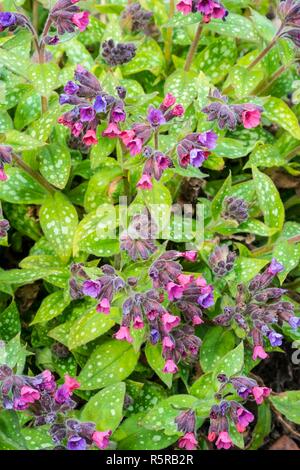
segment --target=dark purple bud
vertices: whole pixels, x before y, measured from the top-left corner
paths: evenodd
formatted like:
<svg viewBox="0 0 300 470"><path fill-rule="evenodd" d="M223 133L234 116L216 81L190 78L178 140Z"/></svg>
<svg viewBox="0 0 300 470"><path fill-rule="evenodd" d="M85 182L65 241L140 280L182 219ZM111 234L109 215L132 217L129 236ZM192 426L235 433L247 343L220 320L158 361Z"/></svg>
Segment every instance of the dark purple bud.
<svg viewBox="0 0 300 470"><path fill-rule="evenodd" d="M10 227L10 226L9 222L5 219L1 220L0 221L0 238L3 238L7 236L7 232L9 231Z"/></svg>
<svg viewBox="0 0 300 470"><path fill-rule="evenodd" d="M239 224L246 221L248 218L248 206L247 202L243 199L242 198L238 198L231 196L233 197L229 197L225 198L224 203L224 209L222 213L222 217L225 219L229 219L237 221Z"/></svg>
<svg viewBox="0 0 300 470"><path fill-rule="evenodd" d="M150 340L151 344L155 345L156 344L157 344L160 339L160 335L158 330L154 329L153 328L150 332Z"/></svg>
<svg viewBox="0 0 300 470"><path fill-rule="evenodd" d="M7 28L11 28L17 25L17 15L11 12L0 12L0 31L4 31Z"/></svg>
<svg viewBox="0 0 300 470"><path fill-rule="evenodd" d="M118 95L121 100L124 100L126 97L126 93L127 93L125 88L122 86L117 86L116 89Z"/></svg>
<svg viewBox="0 0 300 470"><path fill-rule="evenodd" d="M236 257L236 253L229 251L228 245L223 245L219 247L216 247L212 254L210 255L209 260L209 264L212 270L217 277L221 277L226 275L233 269L234 263Z"/></svg>
<svg viewBox="0 0 300 470"><path fill-rule="evenodd" d="M68 81L65 86L64 89L65 93L69 95L72 95L77 93L79 89L79 87L76 83L72 81Z"/></svg>
<svg viewBox="0 0 300 470"><path fill-rule="evenodd" d="M195 431L196 417L195 413L194 411L190 409L190 410L183 411L180 415L175 418L175 423L177 424L177 428L179 432L188 433L192 433Z"/></svg>
<svg viewBox="0 0 300 470"><path fill-rule="evenodd" d="M121 65L126 63L130 61L135 56L136 52L136 46L132 43L119 43L115 44L115 42L111 39L110 39L103 42L102 47L102 56L108 65L112 66Z"/></svg>

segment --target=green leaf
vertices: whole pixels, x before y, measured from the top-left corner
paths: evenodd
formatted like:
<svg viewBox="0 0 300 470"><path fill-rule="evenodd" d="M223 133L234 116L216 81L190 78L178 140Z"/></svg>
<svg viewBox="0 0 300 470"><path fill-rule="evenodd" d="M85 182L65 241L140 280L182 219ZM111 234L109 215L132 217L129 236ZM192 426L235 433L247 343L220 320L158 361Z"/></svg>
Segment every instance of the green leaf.
<svg viewBox="0 0 300 470"><path fill-rule="evenodd" d="M251 444L249 448L251 450L256 450L260 448L264 443L265 438L268 436L271 430L271 416L270 405L264 401L258 408L258 414L256 424L254 429L252 433L252 439Z"/></svg>
<svg viewBox="0 0 300 470"><path fill-rule="evenodd" d="M109 202L110 198L110 191L115 182L120 180L123 173L122 169L118 166L114 166L112 164L110 168L101 168L97 173L93 175L89 181L84 200L84 205L87 212L92 211L96 209L99 205L104 204ZM111 158L113 164L115 162Z"/></svg>
<svg viewBox="0 0 300 470"><path fill-rule="evenodd" d="M115 211L113 206L108 204L104 204L95 211L91 212L82 219L77 228L74 237L73 248L74 256L76 256L80 251L90 253L99 256L110 256L119 252L119 242L117 238L115 230L117 224Z"/></svg>
<svg viewBox="0 0 300 470"><path fill-rule="evenodd" d="M286 164L286 160L278 148L270 144L266 144L258 143L253 150L249 157L249 159L244 168L249 168L253 165L257 167L262 167L266 168L271 167L278 167Z"/></svg>
<svg viewBox="0 0 300 470"><path fill-rule="evenodd" d="M287 391L279 394L275 396L271 395L270 400L277 410L285 416L289 420L297 424L300 424L300 393L299 389L294 391Z"/></svg>
<svg viewBox="0 0 300 470"><path fill-rule="evenodd" d="M244 365L244 345L242 340L238 346L234 349L230 351L217 362L214 368L214 372L215 376L222 373L227 375L229 377L238 373L241 372Z"/></svg>
<svg viewBox="0 0 300 470"><path fill-rule="evenodd" d="M165 65L165 61L164 56L161 49L156 41L150 37L148 37L143 40L143 42L138 46L135 57L129 62L123 65L121 68L124 76L128 76L143 71L148 70L156 76L162 71Z"/></svg>
<svg viewBox="0 0 300 470"><path fill-rule="evenodd" d="M117 449L120 450L158 450L162 449L167 448L171 445L177 440L177 436L167 436L163 434L156 431L147 430L135 425L135 433L134 433L123 439L119 443Z"/></svg>
<svg viewBox="0 0 300 470"><path fill-rule="evenodd" d="M289 243L287 240L278 240L275 244L273 251L273 257L278 261L284 266L284 270L278 274L279 280L280 278L281 284L285 280L290 271L291 271L298 266L300 259L300 245L298 244Z"/></svg>
<svg viewBox="0 0 300 470"><path fill-rule="evenodd" d="M14 118L14 122L16 129L20 130L22 129L40 117L41 113L41 99L39 94L31 90L30 90L22 96L18 103Z"/></svg>
<svg viewBox="0 0 300 470"><path fill-rule="evenodd" d="M256 189L256 192L260 207L264 215L264 221L269 227L273 227L279 230L282 228L284 221L285 215L284 206L281 200L280 195L275 185L272 180L268 176L261 172L255 167L253 167L253 178Z"/></svg>
<svg viewBox="0 0 300 470"><path fill-rule="evenodd" d="M229 195L231 187L232 182L231 173L230 173L217 193L214 198L211 205L212 214L215 220L216 219L220 216L220 215L222 211L224 199Z"/></svg>
<svg viewBox="0 0 300 470"><path fill-rule="evenodd" d="M218 38L217 40L210 42L208 46L199 54L197 56L194 62L196 67L204 72L207 77L210 78L213 84L219 83L228 74L236 60L237 54L237 50L235 42L230 39L224 38Z"/></svg>
<svg viewBox="0 0 300 470"><path fill-rule="evenodd" d="M58 88L60 84L59 79L59 67L53 62L42 64L32 64L28 71L28 77L31 81L36 90L41 94L39 95L48 97L54 89Z"/></svg>
<svg viewBox="0 0 300 470"><path fill-rule="evenodd" d="M45 449L52 450L53 448L53 443L52 439L50 435L48 426L42 426L38 428L33 428L27 427L22 430L22 435L24 436L27 446L29 450L47 450Z"/></svg>
<svg viewBox="0 0 300 470"><path fill-rule="evenodd" d="M145 354L149 365L155 372L162 381L170 388L171 388L173 378L173 374L167 373L162 372L165 362L162 356L162 349L160 345L152 345L148 342L145 348Z"/></svg>
<svg viewBox="0 0 300 470"><path fill-rule="evenodd" d="M94 169L100 166L103 160L111 154L115 148L116 144L116 139L111 139L107 137L102 137L102 131L107 127L106 123L102 123L104 124L99 125L97 129L98 144L94 145L91 150L90 156L91 164L91 168Z"/></svg>
<svg viewBox="0 0 300 470"><path fill-rule="evenodd" d="M255 28L261 37L267 41L271 41L276 32L276 28L272 21L271 21L267 18L256 11L252 9L251 10L251 20L253 21Z"/></svg>
<svg viewBox="0 0 300 470"><path fill-rule="evenodd" d="M250 71L244 67L241 67L236 65L236 66L232 68L229 74L229 80L234 89L235 94L238 98L242 98L248 96L253 89L261 82L264 76L263 72L259 70Z"/></svg>
<svg viewBox="0 0 300 470"><path fill-rule="evenodd" d="M102 431L111 430L113 431L117 428L123 417L123 407L126 387L124 382L119 382L121 383L114 384L107 387L95 394L88 402L83 409L80 416L82 421L91 421L95 423L97 430Z"/></svg>
<svg viewBox="0 0 300 470"><path fill-rule="evenodd" d="M166 435L179 435L175 418L179 415L182 410L189 408L195 408L195 405L199 402L198 398L191 395L179 394L181 395L174 395L161 401L153 408L146 414L142 421L143 426L148 429L155 430L163 430Z"/></svg>
<svg viewBox="0 0 300 470"><path fill-rule="evenodd" d="M53 127L57 122L58 117L62 114L62 108L60 104L55 102L54 104L50 103L47 111L36 121L32 123L28 130L29 134L34 138L38 137L41 141L45 142L49 137L53 129ZM44 145L43 143L39 145ZM34 147L33 148L37 147L37 145Z"/></svg>
<svg viewBox="0 0 300 470"><path fill-rule="evenodd" d="M58 188L63 189L66 185L68 181L70 175L71 165L71 157L69 149L65 146L60 145L56 144L49 144L42 149L40 153L39 160L40 160L39 169L41 173L49 183Z"/></svg>
<svg viewBox="0 0 300 470"><path fill-rule="evenodd" d="M217 326L208 330L203 339L203 343L200 350L200 361L201 367L204 372L212 370L216 364L225 354L233 349L235 345L235 336L232 331L225 330L221 327Z"/></svg>
<svg viewBox="0 0 300 470"><path fill-rule="evenodd" d="M213 376L213 372L209 372L200 376L200 378L195 381L190 388L189 391L190 394L200 399L213 399L215 394L217 390L217 386L216 381L215 381Z"/></svg>
<svg viewBox="0 0 300 470"><path fill-rule="evenodd" d="M16 304L13 300L10 305L4 310L0 314L0 339L7 341L11 339L16 336L19 332L21 328L19 313Z"/></svg>
<svg viewBox="0 0 300 470"><path fill-rule="evenodd" d="M64 310L69 304L70 300L64 298L64 291L60 290L51 294L44 298L40 306L34 319L31 324L34 324L49 321L61 314Z"/></svg>
<svg viewBox="0 0 300 470"><path fill-rule="evenodd" d="M182 70L177 70L170 75L169 75L165 82L164 89L165 94L169 93L173 94L176 98L184 107L186 109L193 101L196 98L198 89L197 84L197 75L192 72L186 72Z"/></svg>
<svg viewBox="0 0 300 470"><path fill-rule="evenodd" d="M130 344L126 342L115 340L108 340L96 348L91 355L79 376L79 380L82 390L90 390L102 388L115 383L121 381L130 375L133 371L137 362L139 354L135 352Z"/></svg>
<svg viewBox="0 0 300 470"><path fill-rule="evenodd" d="M115 320L112 317L113 313L113 309L118 311L118 309L111 308L111 311L109 315L102 314L96 311L96 306L91 307L80 318L75 321L70 330L68 345L70 349L74 349L102 335L106 332L115 324Z"/></svg>
<svg viewBox="0 0 300 470"><path fill-rule="evenodd" d="M249 153L249 148L245 146L245 144L235 139L228 138L224 138L220 137L218 139L216 148L213 150L213 154L215 154L219 157L234 159L239 158L245 156Z"/></svg>
<svg viewBox="0 0 300 470"><path fill-rule="evenodd" d="M251 258L241 256L236 259L234 268L236 276L237 283L246 283L250 281L254 276L258 274L265 265L268 264L268 260L263 259Z"/></svg>
<svg viewBox="0 0 300 470"><path fill-rule="evenodd" d="M274 97L270 97L264 104L264 116L266 117L272 122L279 125L297 139L300 140L300 128L297 117L285 102L278 98Z"/></svg>
<svg viewBox="0 0 300 470"><path fill-rule="evenodd" d="M51 244L62 261L67 262L71 256L73 239L74 233L76 229L78 221L77 213L74 207L63 194L56 192L53 196L49 196L40 209L40 222L44 233L46 237Z"/></svg>
<svg viewBox="0 0 300 470"><path fill-rule="evenodd" d="M0 182L0 199L11 203L20 204L42 204L46 198L48 193L40 184L24 171L16 167L7 167L6 172L8 176L8 180L4 182Z"/></svg>
<svg viewBox="0 0 300 470"><path fill-rule="evenodd" d="M16 130L9 130L5 135L5 145L11 146L16 153L21 152L25 150L33 150L37 148L41 147L45 145L44 142L37 140L29 135L19 132Z"/></svg>
<svg viewBox="0 0 300 470"><path fill-rule="evenodd" d="M26 356L27 354L25 348L21 345L20 340L20 334L18 334L4 345L0 345L0 364L5 364L12 368L16 368L16 373L21 374L23 370L25 363Z"/></svg>
<svg viewBox="0 0 300 470"><path fill-rule="evenodd" d="M2 410L0 413L0 450L21 450L27 449L27 445L25 440L21 432L20 424L18 414L13 410Z"/></svg>
<svg viewBox="0 0 300 470"><path fill-rule="evenodd" d="M258 39L257 33L253 24L250 20L243 16L230 12L230 14L226 17L226 21L221 20L217 19L212 19L211 22L205 25L205 29L212 31L220 35L227 36L231 38L238 38L253 42L257 42L259 38Z"/></svg>

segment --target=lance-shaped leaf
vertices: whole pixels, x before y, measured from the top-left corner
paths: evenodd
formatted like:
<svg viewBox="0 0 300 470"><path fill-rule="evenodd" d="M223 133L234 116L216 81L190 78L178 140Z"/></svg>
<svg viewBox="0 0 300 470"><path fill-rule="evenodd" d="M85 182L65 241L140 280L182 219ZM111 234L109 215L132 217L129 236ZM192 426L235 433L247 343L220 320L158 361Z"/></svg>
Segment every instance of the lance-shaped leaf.
<svg viewBox="0 0 300 470"><path fill-rule="evenodd" d="M78 221L77 213L74 207L70 202L63 194L56 192L53 196L49 196L42 206L40 212L40 221L44 234L50 243L61 260L67 262L71 255L74 233L76 229Z"/></svg>
<svg viewBox="0 0 300 470"><path fill-rule="evenodd" d="M46 198L48 194L45 188L41 185L29 175L22 170L16 167L9 167L5 170L8 176L8 180L4 182L0 182L0 199L11 203L20 204L42 204Z"/></svg>
<svg viewBox="0 0 300 470"><path fill-rule="evenodd" d="M28 71L28 77L31 81L35 89L39 92L41 96L49 96L54 89L58 88L60 84L59 79L59 70L58 66L54 63L50 63L40 64L32 64Z"/></svg>
<svg viewBox="0 0 300 470"><path fill-rule="evenodd" d="M40 155L40 163L39 168L41 173L49 183L58 188L63 189L66 185L68 181L70 173L71 167L71 157L69 149L65 146L60 145L56 144L51 144L46 146L41 150Z"/></svg>
<svg viewBox="0 0 300 470"><path fill-rule="evenodd" d="M226 376L231 376L240 372L244 365L244 346L242 340L239 345L234 349L230 351L222 358L217 362L214 368L214 372L215 376L222 373L228 375Z"/></svg>
<svg viewBox="0 0 300 470"><path fill-rule="evenodd" d="M189 106L196 97L198 90L197 79L197 75L193 72L186 72L182 70L176 70L166 79L164 87L164 93L170 93L174 95L179 103L183 105L185 109Z"/></svg>
<svg viewBox="0 0 300 470"><path fill-rule="evenodd" d="M231 331L225 330L221 327L216 326L207 331L203 339L203 343L201 347L200 354L200 363L202 368L204 372L212 370L216 364L225 354L233 349L235 344L235 336Z"/></svg>
<svg viewBox="0 0 300 470"><path fill-rule="evenodd" d="M285 416L289 420L297 424L300 424L300 393L299 389L294 391L287 391L279 394L275 396L270 396L270 400L277 410Z"/></svg>
<svg viewBox="0 0 300 470"><path fill-rule="evenodd" d="M269 176L261 172L255 167L253 167L253 178L260 207L264 215L264 221L269 227L273 227L279 230L282 228L284 221L285 215L284 206L282 202L278 191L275 185Z"/></svg>
<svg viewBox="0 0 300 470"><path fill-rule="evenodd" d="M145 348L145 352L148 363L162 381L170 388L172 384L173 379L173 375L169 373L164 373L163 370L165 362L162 356L162 349L160 345L152 345L148 342Z"/></svg>
<svg viewBox="0 0 300 470"><path fill-rule="evenodd" d="M195 66L199 69L203 71L213 84L219 83L229 72L235 62L237 54L237 50L235 42L227 38L220 38L214 41L213 41L199 54L197 56L195 60Z"/></svg>
<svg viewBox="0 0 300 470"><path fill-rule="evenodd" d="M61 314L65 308L69 305L70 301L68 297L67 300L64 296L64 291L61 290L54 292L46 297L45 297L41 304L33 321L32 324L49 321Z"/></svg>
<svg viewBox="0 0 300 470"><path fill-rule="evenodd" d="M80 416L82 421L94 421L97 430L102 431L110 430L114 431L118 426L123 416L123 409L126 387L124 382L119 382L121 383L114 384L107 387L95 394L88 402L83 409Z"/></svg>
<svg viewBox="0 0 300 470"><path fill-rule="evenodd" d="M0 339L7 341L11 339L17 335L21 329L20 318L19 313L15 301L12 301L10 305L0 313Z"/></svg>
<svg viewBox="0 0 300 470"><path fill-rule="evenodd" d="M147 37L138 47L135 57L131 61L126 64L122 65L122 71L125 76L131 75L142 71L147 70L151 71L154 75L158 75L163 69L165 64L165 60L162 51L160 47L156 41L150 37Z"/></svg>
<svg viewBox="0 0 300 470"><path fill-rule="evenodd" d="M121 381L130 375L133 371L137 362L139 354L133 350L132 346L127 341L109 340L103 343L94 350L81 372L78 379L81 385L81 390L90 390L102 388L115 383Z"/></svg>
<svg viewBox="0 0 300 470"><path fill-rule="evenodd" d="M294 113L285 102L278 98L274 97L270 97L264 104L264 115L272 122L279 125L297 139L300 140L300 128L298 120Z"/></svg>

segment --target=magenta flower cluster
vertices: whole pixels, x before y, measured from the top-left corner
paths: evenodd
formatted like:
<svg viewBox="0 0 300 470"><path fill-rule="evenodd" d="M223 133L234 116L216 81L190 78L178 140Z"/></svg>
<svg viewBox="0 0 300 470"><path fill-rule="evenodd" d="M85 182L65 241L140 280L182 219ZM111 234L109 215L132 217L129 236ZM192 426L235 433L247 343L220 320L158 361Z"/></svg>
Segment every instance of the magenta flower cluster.
<svg viewBox="0 0 300 470"><path fill-rule="evenodd" d="M300 328L300 317L295 316L293 303L281 300L286 291L285 289L269 287L275 276L285 268L274 259L262 274L258 274L247 286L239 284L235 307L225 307L223 314L216 316L214 320L218 325L227 326L231 324L238 326L251 341L253 349L253 359L266 359L268 356L264 348L264 339L267 338L269 343L273 347L282 345L283 335L274 328L279 322L287 322L294 329Z"/></svg>
<svg viewBox="0 0 300 470"><path fill-rule="evenodd" d="M176 8L177 10L185 15L192 13L202 13L202 23L209 23L213 19L220 19L225 20L228 12L225 8L219 1L207 0L181 0L177 3Z"/></svg>

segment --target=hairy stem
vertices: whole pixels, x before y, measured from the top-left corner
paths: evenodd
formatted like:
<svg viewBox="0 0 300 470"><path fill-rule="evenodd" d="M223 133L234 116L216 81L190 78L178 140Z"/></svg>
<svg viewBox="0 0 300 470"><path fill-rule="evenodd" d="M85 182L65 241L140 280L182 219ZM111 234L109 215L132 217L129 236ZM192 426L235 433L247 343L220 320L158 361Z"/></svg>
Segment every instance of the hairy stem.
<svg viewBox="0 0 300 470"><path fill-rule="evenodd" d="M249 65L246 69L250 70L258 64L265 56L275 45L279 36L281 29L280 29L273 38L270 42L258 55Z"/></svg>
<svg viewBox="0 0 300 470"><path fill-rule="evenodd" d="M159 144L159 138L158 131L155 131L154 134L154 146L155 150L158 150Z"/></svg>
<svg viewBox="0 0 300 470"><path fill-rule="evenodd" d="M196 31L195 36L188 52L188 53L184 67L184 71L189 71L196 51L203 28L203 24L201 23L199 23L199 24Z"/></svg>
<svg viewBox="0 0 300 470"><path fill-rule="evenodd" d="M265 81L264 81L259 85L255 88L255 90L250 94L255 95L262 94L269 89L270 86L287 70L288 66L287 65L283 65L269 77L267 82Z"/></svg>
<svg viewBox="0 0 300 470"><path fill-rule="evenodd" d="M252 249L252 254L254 254L257 256L271 252L272 252L273 248L274 248L274 244L270 244L262 247L257 248L253 250ZM291 244L300 242L300 235L297 235L288 239L287 240L288 243L292 243Z"/></svg>
<svg viewBox="0 0 300 470"><path fill-rule="evenodd" d="M52 194L56 191L55 190L42 175L38 172L34 170L21 159L18 155L14 154L12 154L13 161L21 168L33 178L41 185L50 193Z"/></svg>
<svg viewBox="0 0 300 470"><path fill-rule="evenodd" d="M172 43L173 29L172 27L168 27L166 31L165 50L165 58L168 65L171 61L172 51ZM175 10L175 4L174 0L170 0L169 5L169 12L168 17L169 21L173 18Z"/></svg>
<svg viewBox="0 0 300 470"><path fill-rule="evenodd" d="M38 53L39 61L40 65L45 63L45 37L46 37L48 33L52 23L52 19L50 15L50 13L46 21L39 44L39 49ZM42 113L46 112L48 107L48 101L46 96L42 96L41 99L42 109Z"/></svg>

